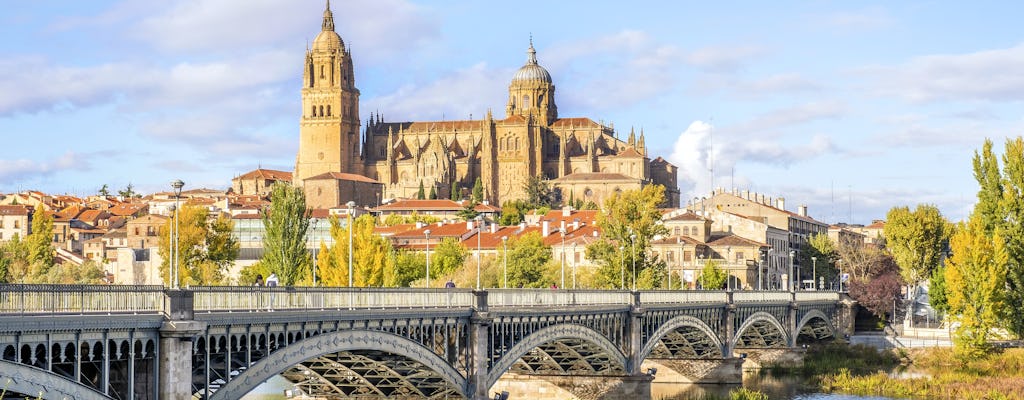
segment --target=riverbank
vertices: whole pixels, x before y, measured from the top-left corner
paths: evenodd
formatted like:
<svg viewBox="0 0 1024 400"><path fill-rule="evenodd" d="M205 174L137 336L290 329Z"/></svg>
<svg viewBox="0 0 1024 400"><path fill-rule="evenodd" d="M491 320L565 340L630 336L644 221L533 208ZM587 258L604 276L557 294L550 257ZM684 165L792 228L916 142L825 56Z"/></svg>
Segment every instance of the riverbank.
<svg viewBox="0 0 1024 400"><path fill-rule="evenodd" d="M870 365L857 361L849 362L837 359L827 351L808 353L808 361L822 366L831 365L831 371L819 370L817 381L823 391L863 395L876 395L890 397L916 399L982 399L989 400L1012 399L1024 399L1024 349L1008 349L991 355L987 358L968 362L959 362L950 348L923 348L897 351L902 365L897 368L863 368ZM871 354L863 354L868 360L875 359ZM892 352L882 352L881 354L897 354Z"/></svg>

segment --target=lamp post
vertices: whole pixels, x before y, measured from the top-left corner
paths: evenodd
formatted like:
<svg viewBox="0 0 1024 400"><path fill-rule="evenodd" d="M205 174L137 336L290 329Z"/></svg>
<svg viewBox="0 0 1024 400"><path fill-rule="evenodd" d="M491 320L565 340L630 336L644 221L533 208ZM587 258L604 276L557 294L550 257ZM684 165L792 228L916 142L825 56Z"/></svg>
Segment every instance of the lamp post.
<svg viewBox="0 0 1024 400"><path fill-rule="evenodd" d="M561 246L560 250L561 258L561 273L560 288L565 288L565 232L561 230Z"/></svg>
<svg viewBox="0 0 1024 400"><path fill-rule="evenodd" d="M477 231L478 245L476 257L477 259L476 290L481 289L481 247L482 225L482 216L478 214L475 218L477 223Z"/></svg>
<svg viewBox="0 0 1024 400"><path fill-rule="evenodd" d="M636 292L636 265L635 261L636 256L635 251L635 241L636 237L635 233L630 235L631 245L631 250L632 272L632 290Z"/></svg>
<svg viewBox="0 0 1024 400"><path fill-rule="evenodd" d="M172 284L174 289L178 289L180 280L179 261L180 263L180 250L178 250L180 229L179 224L179 202L180 196L184 183L181 179L177 179L171 182L171 187L173 188L175 196L175 202L174 217L175 223L173 243L174 251L172 256L173 268L174 268L172 276L173 280Z"/></svg>
<svg viewBox="0 0 1024 400"><path fill-rule="evenodd" d="M313 219L313 230L312 235L314 245L312 250L313 254L312 277L312 283L314 287L317 286L317 277L316 273L317 265L317 252L318 248L316 245L316 230L318 222L318 219Z"/></svg>
<svg viewBox="0 0 1024 400"><path fill-rule="evenodd" d="M620 259L620 290L624 290L624 254L624 246L620 245L619 249Z"/></svg>
<svg viewBox="0 0 1024 400"><path fill-rule="evenodd" d="M508 288L507 275L507 243L508 239L506 235L502 237L503 251L503 288Z"/></svg>
<svg viewBox="0 0 1024 400"><path fill-rule="evenodd" d="M429 238L431 231L429 229L424 230L426 249L426 287L429 288L430 286L430 253Z"/></svg>
<svg viewBox="0 0 1024 400"><path fill-rule="evenodd" d="M572 267L572 277L573 289L577 289L576 268L576 250L577 244L573 242L572 247L573 254Z"/></svg>
<svg viewBox="0 0 1024 400"><path fill-rule="evenodd" d="M842 259L837 259L836 262L837 267L838 271L838 291L842 293L843 279L843 275L841 265Z"/></svg>
<svg viewBox="0 0 1024 400"><path fill-rule="evenodd" d="M793 284L794 278L793 273L794 265L795 251L790 250L789 255L789 272L788 285L791 292L795 291L795 288Z"/></svg>
<svg viewBox="0 0 1024 400"><path fill-rule="evenodd" d="M353 264L353 209L355 205L355 201L350 201L346 203L348 208L349 222L348 226L349 238L349 254L348 276L349 280L348 285L349 288L353 287L354 278L353 273L354 269Z"/></svg>
<svg viewBox="0 0 1024 400"><path fill-rule="evenodd" d="M816 266L816 264L817 257L813 256L811 257L812 261L812 286L816 291L817 289Z"/></svg>

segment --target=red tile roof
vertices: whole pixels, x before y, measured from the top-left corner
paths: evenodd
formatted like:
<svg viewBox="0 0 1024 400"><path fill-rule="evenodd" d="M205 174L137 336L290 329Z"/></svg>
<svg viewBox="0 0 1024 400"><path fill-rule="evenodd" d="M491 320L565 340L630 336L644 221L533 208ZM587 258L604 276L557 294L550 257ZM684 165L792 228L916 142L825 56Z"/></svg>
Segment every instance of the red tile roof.
<svg viewBox="0 0 1024 400"><path fill-rule="evenodd" d="M246 173L238 177L238 179L271 179L285 181L292 181L292 172L274 170L258 168L258 169Z"/></svg>
<svg viewBox="0 0 1024 400"><path fill-rule="evenodd" d="M0 205L0 215L14 215L25 216L29 215L33 211L30 207L23 205Z"/></svg>
<svg viewBox="0 0 1024 400"><path fill-rule="evenodd" d="M313 180L332 179L354 181L365 182L377 184L381 184L381 182L375 180L361 175L345 173L335 172L326 173L307 178L305 180Z"/></svg>
<svg viewBox="0 0 1024 400"><path fill-rule="evenodd" d="M599 172L597 173L573 173L553 180L556 181L602 181L621 180L638 181L639 179L626 176L622 174L616 173Z"/></svg>
<svg viewBox="0 0 1024 400"><path fill-rule="evenodd" d="M579 127L583 128L588 127L600 127L601 125L595 122L589 118L583 117L576 117L572 118L560 118L551 124L551 127L559 128L572 127Z"/></svg>
<svg viewBox="0 0 1024 400"><path fill-rule="evenodd" d="M445 199L428 200L408 199L406 200L400 200L376 207L373 211L418 211L422 210L439 211L456 211L464 209L465 205L459 202Z"/></svg>

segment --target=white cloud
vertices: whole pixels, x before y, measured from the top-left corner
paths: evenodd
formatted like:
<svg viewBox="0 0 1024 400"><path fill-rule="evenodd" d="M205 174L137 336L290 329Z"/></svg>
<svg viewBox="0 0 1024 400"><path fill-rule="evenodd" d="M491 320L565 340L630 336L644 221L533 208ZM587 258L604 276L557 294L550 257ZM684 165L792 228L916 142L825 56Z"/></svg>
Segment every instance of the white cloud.
<svg viewBox="0 0 1024 400"><path fill-rule="evenodd" d="M963 54L935 55L916 57L901 65L895 66L878 66L862 68L859 72L874 80L875 90L882 95L899 97L915 102L980 100L996 102L1024 100L1024 74L1019 73L1024 67L1024 43L1010 48L989 50Z"/></svg>
<svg viewBox="0 0 1024 400"><path fill-rule="evenodd" d="M736 90L742 95L767 95L784 93L807 92L814 92L822 90L822 86L796 73L790 73L786 74L777 74L758 80L742 82L736 85Z"/></svg>
<svg viewBox="0 0 1024 400"><path fill-rule="evenodd" d="M740 124L726 128L729 132L744 136L762 136L768 131L775 130L779 128L797 125L820 119L839 119L846 113L846 104L836 101L817 101L786 108L773 110Z"/></svg>
<svg viewBox="0 0 1024 400"><path fill-rule="evenodd" d="M42 161L27 159L6 160L0 159L0 180L18 182L23 182L50 175L58 172L72 169L82 171L90 169L89 160L79 155L72 151L68 151L62 155L52 160Z"/></svg>
<svg viewBox="0 0 1024 400"><path fill-rule="evenodd" d="M741 46L725 46L707 47L693 51L685 56L685 61L689 64L702 69L708 72L721 73L730 73L740 69L747 63L764 55L768 51L761 47L746 45Z"/></svg>

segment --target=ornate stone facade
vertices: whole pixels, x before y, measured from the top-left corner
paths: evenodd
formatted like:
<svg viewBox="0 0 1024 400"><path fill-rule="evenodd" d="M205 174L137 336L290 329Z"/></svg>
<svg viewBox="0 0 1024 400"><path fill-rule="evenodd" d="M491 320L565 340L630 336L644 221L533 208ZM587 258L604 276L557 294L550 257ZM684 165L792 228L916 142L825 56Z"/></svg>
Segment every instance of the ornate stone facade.
<svg viewBox="0 0 1024 400"><path fill-rule="evenodd" d="M631 129L627 140L620 140L613 126L606 126L589 118L560 118L555 101L555 86L549 72L539 65L531 40L526 62L511 79L505 119L496 119L488 109L479 120L409 122L387 122L379 115L371 115L360 138L358 115L358 90L355 86L351 57L334 28L333 17L328 5L320 32L307 54L304 72L303 109L295 177L296 184L302 184L305 179L327 172L360 174L382 183L383 199L415 197L422 184L428 191L432 185L439 198L450 198L453 187L460 196L468 193L479 177L483 185L486 198L493 204L526 197L524 185L531 176L543 176L559 191L566 202L570 197L600 204L605 197L617 191L633 189L649 184L660 184L666 187L666 207L678 207L677 168L660 157L652 161L648 156L644 132L637 134Z"/></svg>

